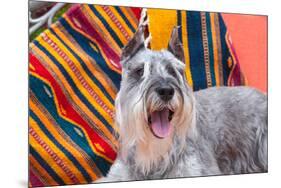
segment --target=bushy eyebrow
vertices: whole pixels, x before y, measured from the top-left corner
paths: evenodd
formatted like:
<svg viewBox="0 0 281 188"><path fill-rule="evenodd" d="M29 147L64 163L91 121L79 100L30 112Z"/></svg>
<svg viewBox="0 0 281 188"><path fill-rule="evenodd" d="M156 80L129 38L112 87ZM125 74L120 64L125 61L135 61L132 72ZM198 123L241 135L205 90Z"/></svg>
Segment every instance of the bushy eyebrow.
<svg viewBox="0 0 281 188"><path fill-rule="evenodd" d="M128 70L131 71L141 67L144 67L144 62L131 62L129 66L128 65Z"/></svg>

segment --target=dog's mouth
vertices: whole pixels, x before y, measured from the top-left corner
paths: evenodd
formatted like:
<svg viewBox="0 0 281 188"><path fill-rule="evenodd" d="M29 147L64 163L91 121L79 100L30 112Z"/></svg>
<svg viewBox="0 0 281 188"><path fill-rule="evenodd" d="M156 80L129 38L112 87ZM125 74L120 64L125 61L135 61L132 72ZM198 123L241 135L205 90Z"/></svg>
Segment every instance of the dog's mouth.
<svg viewBox="0 0 281 188"><path fill-rule="evenodd" d="M148 118L148 122L152 132L157 138L165 138L165 137L169 136L172 130L171 121L173 117L174 114L175 113L167 108L164 108L164 109L150 113Z"/></svg>

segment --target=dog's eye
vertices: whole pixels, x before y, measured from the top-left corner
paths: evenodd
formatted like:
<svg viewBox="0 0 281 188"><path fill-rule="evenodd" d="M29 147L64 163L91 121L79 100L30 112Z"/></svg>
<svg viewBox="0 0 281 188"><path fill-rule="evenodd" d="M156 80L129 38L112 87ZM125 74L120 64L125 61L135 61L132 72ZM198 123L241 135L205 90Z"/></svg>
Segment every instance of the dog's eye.
<svg viewBox="0 0 281 188"><path fill-rule="evenodd" d="M141 77L143 75L144 71L143 67L138 67L140 68L136 68L134 71L134 73L137 77Z"/></svg>
<svg viewBox="0 0 281 188"><path fill-rule="evenodd" d="M171 75L175 77L177 76L176 72L174 68L170 66L167 66L167 72Z"/></svg>

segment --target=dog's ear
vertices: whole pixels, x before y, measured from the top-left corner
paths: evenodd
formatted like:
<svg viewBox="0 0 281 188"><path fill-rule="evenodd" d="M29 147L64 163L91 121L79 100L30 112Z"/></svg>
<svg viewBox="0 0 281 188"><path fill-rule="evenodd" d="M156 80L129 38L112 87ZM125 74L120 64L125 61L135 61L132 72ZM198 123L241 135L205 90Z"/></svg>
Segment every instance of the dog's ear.
<svg viewBox="0 0 281 188"><path fill-rule="evenodd" d="M145 44L144 35L145 28L144 26L140 26L136 32L133 37L123 49L122 48L121 61L122 61L126 60L131 57L135 55L140 49L145 48Z"/></svg>
<svg viewBox="0 0 281 188"><path fill-rule="evenodd" d="M183 46L179 38L178 33L178 29L179 27L178 26L173 28L169 43L168 44L168 51L169 51L178 59L183 62L185 62L184 57L184 53Z"/></svg>

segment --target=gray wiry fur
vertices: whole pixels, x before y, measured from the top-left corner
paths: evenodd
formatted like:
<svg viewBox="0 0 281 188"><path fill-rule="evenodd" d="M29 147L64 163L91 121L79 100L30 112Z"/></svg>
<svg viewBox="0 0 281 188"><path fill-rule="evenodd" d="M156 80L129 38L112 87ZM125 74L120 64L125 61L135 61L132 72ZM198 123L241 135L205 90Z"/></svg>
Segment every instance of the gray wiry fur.
<svg viewBox="0 0 281 188"><path fill-rule="evenodd" d="M123 68L121 88L116 99L116 122L120 129L120 150L117 158L106 177L98 181L120 181L153 179L215 175L260 172L267 172L267 97L259 91L248 87L227 87L211 88L195 92L187 84L184 72L185 66L181 60L182 54L175 54L172 50L152 51L143 46L142 28L140 28L136 35L123 51L122 62ZM148 119L149 113L165 108L169 108L175 112L171 122L173 129L172 134L166 138L160 139L154 136L149 128ZM162 84L175 88L175 94L169 102L163 102L155 92L155 88ZM169 43L177 46L171 46L167 49L178 49L180 44L176 42ZM177 35L172 34L171 41L176 41Z"/></svg>

